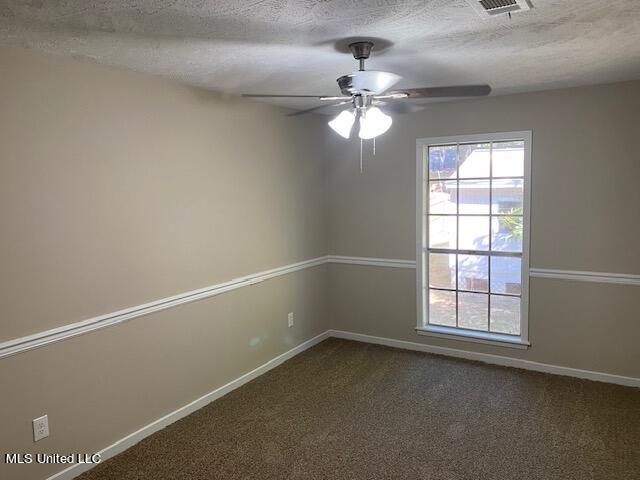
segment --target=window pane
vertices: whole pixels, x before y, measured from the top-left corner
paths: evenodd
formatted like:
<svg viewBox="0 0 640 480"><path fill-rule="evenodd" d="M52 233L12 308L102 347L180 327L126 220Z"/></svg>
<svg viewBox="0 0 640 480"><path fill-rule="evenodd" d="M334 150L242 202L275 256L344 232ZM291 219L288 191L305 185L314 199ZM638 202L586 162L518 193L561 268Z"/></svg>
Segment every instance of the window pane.
<svg viewBox="0 0 640 480"><path fill-rule="evenodd" d="M459 178L488 178L490 175L490 143L483 144L461 144L459 147Z"/></svg>
<svg viewBox="0 0 640 480"><path fill-rule="evenodd" d="M515 252L522 252L523 222L523 216L501 216L492 218L491 231L492 250L496 251ZM461 230L461 239L462 237L462 228Z"/></svg>
<svg viewBox="0 0 640 480"><path fill-rule="evenodd" d="M429 178L432 179L456 178L457 154L457 147L453 145L451 146L441 146L429 147Z"/></svg>
<svg viewBox="0 0 640 480"><path fill-rule="evenodd" d="M489 180L470 180L462 181L459 182L459 214L489 214L490 190L490 185Z"/></svg>
<svg viewBox="0 0 640 480"><path fill-rule="evenodd" d="M459 216L459 249L470 250L488 250L489 246L489 216Z"/></svg>
<svg viewBox="0 0 640 480"><path fill-rule="evenodd" d="M508 297L491 295L491 332L520 335L520 305L521 301L519 297Z"/></svg>
<svg viewBox="0 0 640 480"><path fill-rule="evenodd" d="M521 295L521 259L512 257L491 257L491 292L496 293L504 293L517 295Z"/></svg>
<svg viewBox="0 0 640 480"><path fill-rule="evenodd" d="M436 214L456 214L456 199L457 181L433 181L429 182L429 213Z"/></svg>
<svg viewBox="0 0 640 480"><path fill-rule="evenodd" d="M456 293L447 291L429 290L429 323L432 324L456 327Z"/></svg>
<svg viewBox="0 0 640 480"><path fill-rule="evenodd" d="M492 180L492 213L518 215L523 215L523 179L505 179L501 180Z"/></svg>
<svg viewBox="0 0 640 480"><path fill-rule="evenodd" d="M497 142L493 143L492 169L492 174L494 177L515 176L524 176L524 141L513 141L511 142Z"/></svg>
<svg viewBox="0 0 640 480"><path fill-rule="evenodd" d="M456 283L455 279L456 269L456 254L451 254L429 253L429 285L430 287L455 289Z"/></svg>
<svg viewBox="0 0 640 480"><path fill-rule="evenodd" d="M520 335L522 291L522 262L524 227L525 141L519 140L432 146L427 151L423 206L426 234L422 241L430 249L421 260L429 265L423 272L424 297L429 300L425 310L430 324L514 335ZM432 249L445 249L447 253L436 253ZM500 256L500 252L509 252L515 256Z"/></svg>
<svg viewBox="0 0 640 480"><path fill-rule="evenodd" d="M445 216L429 215L429 248L441 248L456 249L456 216Z"/></svg>
<svg viewBox="0 0 640 480"><path fill-rule="evenodd" d="M488 331L488 295L484 294L458 292L458 314L459 318L458 325L461 328Z"/></svg>
<svg viewBox="0 0 640 480"><path fill-rule="evenodd" d="M488 271L489 263L489 257L477 255L458 255L458 288L462 290L468 290L482 292L488 292L489 275Z"/></svg>

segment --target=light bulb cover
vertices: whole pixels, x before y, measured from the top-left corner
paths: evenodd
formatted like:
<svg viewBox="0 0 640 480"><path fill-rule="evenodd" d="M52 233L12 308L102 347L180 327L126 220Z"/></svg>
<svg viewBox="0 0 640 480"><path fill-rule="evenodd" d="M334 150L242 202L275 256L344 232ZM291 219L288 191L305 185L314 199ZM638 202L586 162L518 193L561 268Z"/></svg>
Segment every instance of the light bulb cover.
<svg viewBox="0 0 640 480"><path fill-rule="evenodd" d="M346 139L349 139L353 125L355 122L355 111L351 110L344 110L339 114L332 120L328 122L328 125L337 133Z"/></svg>
<svg viewBox="0 0 640 480"><path fill-rule="evenodd" d="M384 113L377 107L369 107L360 119L360 124L359 137L362 139L369 139L374 138L386 132L390 127L392 123L392 118Z"/></svg>

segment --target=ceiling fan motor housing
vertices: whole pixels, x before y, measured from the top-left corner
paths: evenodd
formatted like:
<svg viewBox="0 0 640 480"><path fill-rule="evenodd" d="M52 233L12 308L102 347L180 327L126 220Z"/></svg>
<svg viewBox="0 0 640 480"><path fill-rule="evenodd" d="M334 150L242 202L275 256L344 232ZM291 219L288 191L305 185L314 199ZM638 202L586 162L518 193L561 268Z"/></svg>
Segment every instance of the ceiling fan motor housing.
<svg viewBox="0 0 640 480"><path fill-rule="evenodd" d="M356 71L350 74L338 78L337 82L341 91L345 95L375 95L383 93L402 78L398 75L388 72L368 70L370 71Z"/></svg>
<svg viewBox="0 0 640 480"><path fill-rule="evenodd" d="M351 75L346 75L339 77L337 80L338 85L343 95L347 95L349 96L355 93L352 86Z"/></svg>

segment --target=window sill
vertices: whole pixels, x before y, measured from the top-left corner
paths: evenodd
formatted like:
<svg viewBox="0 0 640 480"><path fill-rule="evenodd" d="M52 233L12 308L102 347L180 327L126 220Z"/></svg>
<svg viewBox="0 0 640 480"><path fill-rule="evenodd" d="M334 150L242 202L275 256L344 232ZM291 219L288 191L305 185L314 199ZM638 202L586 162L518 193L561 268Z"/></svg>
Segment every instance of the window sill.
<svg viewBox="0 0 640 480"><path fill-rule="evenodd" d="M522 340L521 338L507 335L485 332L481 332L441 326L428 325L416 328L417 334L454 340L472 342L504 347L520 349L527 349L530 345L530 343Z"/></svg>

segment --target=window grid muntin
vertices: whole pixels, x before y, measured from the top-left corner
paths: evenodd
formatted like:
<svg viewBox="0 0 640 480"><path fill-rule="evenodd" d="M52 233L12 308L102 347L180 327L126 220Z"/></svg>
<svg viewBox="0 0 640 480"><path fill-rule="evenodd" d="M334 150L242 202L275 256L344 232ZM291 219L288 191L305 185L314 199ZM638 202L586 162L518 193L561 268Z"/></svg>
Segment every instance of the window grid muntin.
<svg viewBox="0 0 640 480"><path fill-rule="evenodd" d="M430 234L426 235L422 245L423 257L422 262L429 253L455 254L455 294L456 328L461 330L480 331L518 337L522 336L522 302L523 294L522 287L523 283L522 279L524 251L526 247L523 242L520 252L493 250L492 240L493 234L493 217L512 217L521 218L524 225L524 190L526 183L526 168L521 176L493 176L493 147L495 143L506 143L504 141L492 140L486 141L450 143L428 145L426 149L427 154L425 175L422 180L425 195L423 200L425 225L429 225L431 204L430 199L430 184L437 182L456 181L456 214L433 214L433 216L456 217L456 249L440 248L429 248ZM473 180L489 181L489 214L464 214L464 216L489 217L488 250L460 250L460 180L466 181ZM520 282L521 288L520 294L492 293L491 270L491 258L499 256L521 258L520 270L521 276ZM480 255L488 257L487 279L488 283L487 292L482 292L459 289L458 255ZM522 180L523 196L523 213L519 215L493 213L493 179L498 180ZM491 331L491 295L520 299L520 307L519 316L520 322L518 334ZM473 293L487 296L487 329L483 331L459 326L459 292L466 293ZM482 145L489 144L489 177L460 177L460 145ZM431 178L431 160L430 149L435 148L451 147L456 146L456 158L455 179L449 178ZM429 300L429 290L454 292L445 288L434 288L429 285L429 271L425 268L423 287L423 295ZM521 143L526 148L524 138L508 141ZM426 301L426 311L430 309L430 301ZM427 315L427 323L433 325L430 321L430 315Z"/></svg>
<svg viewBox="0 0 640 480"><path fill-rule="evenodd" d="M492 230L493 226L493 217L491 216L493 209L493 169L492 165L493 161L493 142L490 142L489 165L489 240L489 252L492 252L492 242L493 234ZM487 331L491 333L491 282L491 258L489 255L488 262L488 294L487 327Z"/></svg>
<svg viewBox="0 0 640 480"><path fill-rule="evenodd" d="M513 294L501 292L483 291L478 291L463 289L457 289L458 292L467 293L475 293L485 295L503 296L504 297L519 298L522 296L519 294ZM441 287L437 287L427 286L426 289L432 290L453 292L457 290Z"/></svg>

